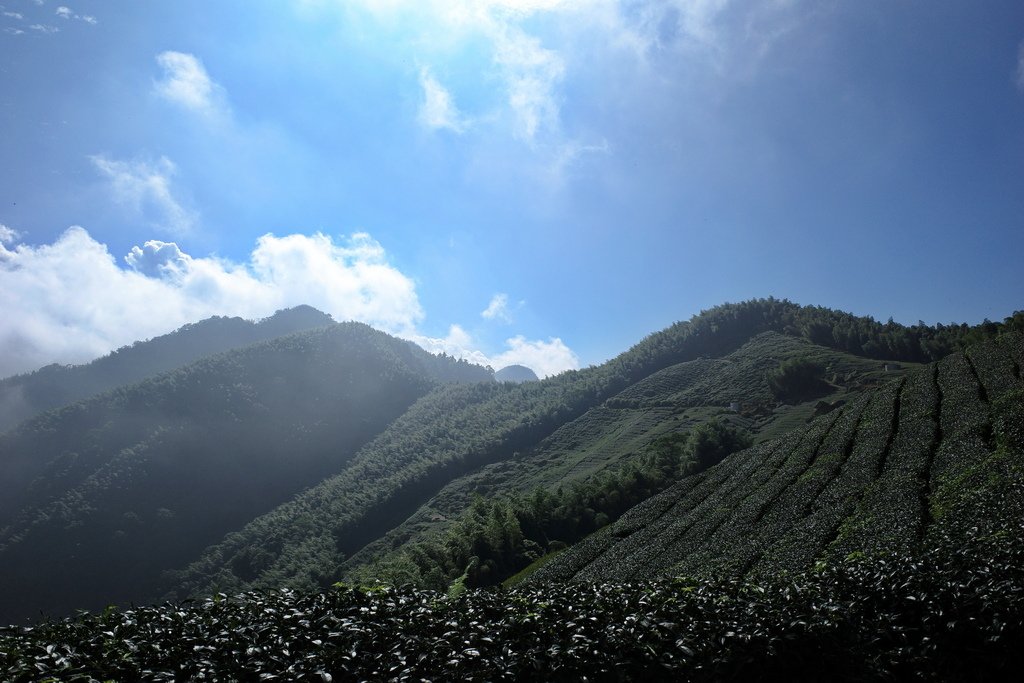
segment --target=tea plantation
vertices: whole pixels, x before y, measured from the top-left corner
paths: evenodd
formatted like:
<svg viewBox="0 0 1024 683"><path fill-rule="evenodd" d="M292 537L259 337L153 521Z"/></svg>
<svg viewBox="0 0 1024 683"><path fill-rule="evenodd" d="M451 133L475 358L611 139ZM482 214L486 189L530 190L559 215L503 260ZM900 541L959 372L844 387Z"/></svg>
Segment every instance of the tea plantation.
<svg viewBox="0 0 1024 683"><path fill-rule="evenodd" d="M951 506L1012 481L1024 463L1020 426L1024 421L1024 382L1021 378L1022 337L1016 333L950 356L866 395L782 438L738 453L698 476L691 477L634 508L622 518L546 564L532 576L531 581L632 581L684 575L706 576L765 577L806 569L818 562L839 562L851 554L883 557L912 556L933 546ZM990 512L977 513L979 526L992 522Z"/></svg>
<svg viewBox="0 0 1024 683"><path fill-rule="evenodd" d="M645 676L687 681L754 680L1014 680L1024 664L1024 339L1014 332L947 357L864 394L776 440L764 441L656 495L586 539L545 562L514 589L470 590L456 596L410 588L336 586L325 591L252 592L156 607L118 609L0 630L0 670L12 681L63 680L633 680Z"/></svg>

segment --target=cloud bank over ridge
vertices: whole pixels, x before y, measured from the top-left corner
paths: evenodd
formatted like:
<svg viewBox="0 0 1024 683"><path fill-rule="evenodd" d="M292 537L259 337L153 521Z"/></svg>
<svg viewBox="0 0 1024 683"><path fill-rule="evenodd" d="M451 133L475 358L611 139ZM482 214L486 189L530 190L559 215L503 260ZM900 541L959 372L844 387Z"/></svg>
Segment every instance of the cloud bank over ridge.
<svg viewBox="0 0 1024 683"><path fill-rule="evenodd" d="M0 377L35 369L51 362L82 363L134 341L164 334L182 325L218 314L257 320L285 307L308 304L332 315L337 320L357 320L414 341L432 350L499 367L515 362L531 366L540 374L551 374L579 366L575 355L558 339L532 342L520 336L509 339L505 351L488 357L465 332L442 340L430 339L417 330L424 317L413 280L390 264L385 249L366 232L335 238L321 233L278 236L269 233L259 237L245 264L212 256L194 257L182 251L176 243L151 240L132 248L120 265L108 249L80 226L70 227L51 244L31 245L18 242L19 234L8 226L0 226L0 305L6 313L0 320Z"/></svg>

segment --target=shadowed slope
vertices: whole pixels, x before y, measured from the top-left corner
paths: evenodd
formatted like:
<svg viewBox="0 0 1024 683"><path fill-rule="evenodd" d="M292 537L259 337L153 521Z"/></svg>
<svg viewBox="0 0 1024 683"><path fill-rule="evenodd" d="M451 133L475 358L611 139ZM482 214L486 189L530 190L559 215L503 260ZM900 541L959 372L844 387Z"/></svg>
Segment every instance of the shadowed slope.
<svg viewBox="0 0 1024 683"><path fill-rule="evenodd" d="M435 355L358 323L343 323L275 339L202 360L185 368L48 413L0 437L0 479L3 496L0 536L0 620L27 617L40 609L62 612L77 607L98 607L117 601L153 599L160 573L188 561L206 545L342 468L352 454L442 380L473 379L491 383L489 370ZM250 562L260 563L261 548L251 548Z"/></svg>

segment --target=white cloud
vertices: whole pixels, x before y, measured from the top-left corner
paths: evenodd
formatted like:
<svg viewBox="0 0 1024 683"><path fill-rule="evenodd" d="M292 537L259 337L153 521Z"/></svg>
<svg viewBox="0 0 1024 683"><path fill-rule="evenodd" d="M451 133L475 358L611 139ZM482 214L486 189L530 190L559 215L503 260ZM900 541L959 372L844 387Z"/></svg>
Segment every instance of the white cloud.
<svg viewBox="0 0 1024 683"><path fill-rule="evenodd" d="M155 163L140 160L124 161L111 159L101 154L90 157L94 165L108 181L115 200L132 211L135 215L148 221L152 227L177 235L188 235L198 220L195 213L182 205L172 191L172 179L176 172L176 167L169 159L162 157Z"/></svg>
<svg viewBox="0 0 1024 683"><path fill-rule="evenodd" d="M566 370L579 368L579 360L575 353L558 337L549 338L548 341L536 340L528 340L520 335L506 340L508 349L492 358L492 366L496 369L515 364L523 365L530 368L540 377L552 376Z"/></svg>
<svg viewBox="0 0 1024 683"><path fill-rule="evenodd" d="M66 6L60 6L55 10L55 15L65 20L78 20L95 26L98 22L95 17L88 15L80 15L76 13L70 8Z"/></svg>
<svg viewBox="0 0 1024 683"><path fill-rule="evenodd" d="M560 109L556 94L556 89L564 74L564 62L557 52L543 47L538 39L528 35L517 27L500 24L493 34L495 46L495 62L502 67L506 77L508 103L513 116L513 133L519 139L533 143L541 132L557 132L560 126Z"/></svg>
<svg viewBox="0 0 1024 683"><path fill-rule="evenodd" d="M710 69L714 78L741 79L749 75L775 45L812 15L829 11L833 3L812 3L805 0L773 0L756 4L734 0L304 0L303 7L341 7L344 13L358 8L386 29L382 34L402 42L388 48L407 52L412 60L439 66L446 60L464 60L468 52L480 66L476 92L500 88L501 110L471 113L475 123L496 125L541 154L560 149L566 139L580 138L579 131L566 130L561 109L564 82L584 63L590 64L594 55L618 65L629 61L637 70L610 74L609 79L627 74L656 84ZM603 131L590 131L583 137L600 139Z"/></svg>
<svg viewBox="0 0 1024 683"><path fill-rule="evenodd" d="M176 243L151 240L144 243L143 247L133 246L129 253L125 258L126 263L135 271L151 277L177 276L188 270L192 261L191 257L180 250Z"/></svg>
<svg viewBox="0 0 1024 683"><path fill-rule="evenodd" d="M3 11L3 16L20 20L24 18L22 14L17 12L9 11Z"/></svg>
<svg viewBox="0 0 1024 683"><path fill-rule="evenodd" d="M173 243L151 241L133 249L125 259L129 267L119 267L105 245L96 241L81 227L71 227L52 244L0 246L0 362L0 376L30 370L50 362L83 362L133 341L165 333L181 325L214 315L237 315L252 319L263 317L280 308L307 303L341 320L356 319L396 334L410 336L423 315L412 280L390 265L382 247L365 233L335 240L324 234L276 236L268 234L259 239L246 264L210 257L191 257ZM15 233L7 229L5 241Z"/></svg>
<svg viewBox="0 0 1024 683"><path fill-rule="evenodd" d="M512 322L510 313L508 307L508 295L503 293L498 293L493 296L485 310L480 313L483 318L491 320L496 319L508 323Z"/></svg>
<svg viewBox="0 0 1024 683"><path fill-rule="evenodd" d="M0 225L0 348L0 377L34 369L51 362L82 363L136 340L149 338L213 315L235 315L256 320L282 308L306 303L332 315L337 320L358 320L418 343L429 351L446 353L497 369L512 364L526 365L543 377L579 367L578 357L558 338L527 340L522 335L509 338L500 352L489 356L461 326L452 325L446 338L429 338L416 331L424 316L413 280L391 265L383 247L365 232L335 239L322 233L261 236L244 264L216 257L192 257L175 243L153 240L132 248L121 267L105 245L93 239L83 227L71 227L50 245L15 244L19 233Z"/></svg>
<svg viewBox="0 0 1024 683"><path fill-rule="evenodd" d="M443 353L481 365L491 365L490 358L478 348L470 334L458 324L451 324L447 336L438 338L421 335L413 335L409 339L431 353Z"/></svg>
<svg viewBox="0 0 1024 683"><path fill-rule="evenodd" d="M19 232L3 224L0 224L0 244L7 244L12 243L21 236Z"/></svg>
<svg viewBox="0 0 1024 683"><path fill-rule="evenodd" d="M434 338L418 335L409 338L430 352L437 353L444 353L482 365L488 365L497 370L509 365L518 364L531 368L540 377L547 377L572 369L578 369L580 364L577 355L559 338L553 337L546 340L528 340L520 334L505 341L506 348L498 354L489 355L480 350L479 346L469 333L458 325L451 325L448 334L442 338Z"/></svg>
<svg viewBox="0 0 1024 683"><path fill-rule="evenodd" d="M463 116L455 105L450 94L432 75L428 69L424 67L420 73L420 84L423 90L423 98L419 112L419 121L428 128L437 129L448 129L460 134L467 128L469 122Z"/></svg>
<svg viewBox="0 0 1024 683"><path fill-rule="evenodd" d="M158 94L168 100L195 112L208 116L223 115L226 110L226 104L222 88L211 79L201 61L192 54L170 51L166 51L156 55L156 61L163 71L163 78L155 83L155 89Z"/></svg>
<svg viewBox="0 0 1024 683"><path fill-rule="evenodd" d="M501 122L514 137L532 145L544 136L560 135L560 113L558 87L566 69L560 53L543 46L539 38L526 32L521 25L533 16L588 4L574 0L362 0L356 4L379 21L390 26L400 25L415 17L419 36L406 43L412 47L414 59L428 61L434 57L450 57L456 50L448 51L453 45L483 42L488 48L490 62L481 63L480 82L500 84L504 109L473 118ZM447 91L427 72L420 72L420 84L426 98L418 116L425 124L460 131L468 120L458 114ZM354 3L333 1L349 8Z"/></svg>
<svg viewBox="0 0 1024 683"><path fill-rule="evenodd" d="M29 26L30 29L46 34L53 34L58 32L61 30L59 28L54 26L41 24L36 23Z"/></svg>

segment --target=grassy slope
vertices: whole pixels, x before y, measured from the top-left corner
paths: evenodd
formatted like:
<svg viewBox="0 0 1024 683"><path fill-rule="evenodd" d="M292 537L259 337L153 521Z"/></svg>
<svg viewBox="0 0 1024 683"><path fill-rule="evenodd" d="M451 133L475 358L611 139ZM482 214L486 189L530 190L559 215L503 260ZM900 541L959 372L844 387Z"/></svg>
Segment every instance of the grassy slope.
<svg viewBox="0 0 1024 683"><path fill-rule="evenodd" d="M644 450L653 441L666 433L683 431L710 419L722 418L753 433L760 441L803 425L811 416L818 400L847 401L866 388L876 385L894 373L884 373L881 363L824 348L801 339L767 331L757 335L739 349L719 359L700 359L673 365L652 374L558 428L535 447L500 462L488 465L449 482L399 526L346 561L346 572L384 557L407 542L422 540L448 526L449 521L468 507L474 494L489 495L514 491L527 492L537 487L550 488L586 479ZM766 379L766 372L793 357L808 357L828 366L828 376L836 382L826 392L794 405L776 405ZM733 400L743 403L743 412L735 415L726 408ZM906 364L897 374L908 371L916 364Z"/></svg>
<svg viewBox="0 0 1024 683"><path fill-rule="evenodd" d="M682 574L767 576L805 569L820 560L839 560L851 554L913 553L927 546L937 520L964 492L955 484L984 466L995 454L992 405L1024 387L1021 373L1024 338L1017 332L911 373L776 441L764 443L732 456L708 471L684 481L627 513L621 520L574 547L534 573L530 580L626 581Z"/></svg>

